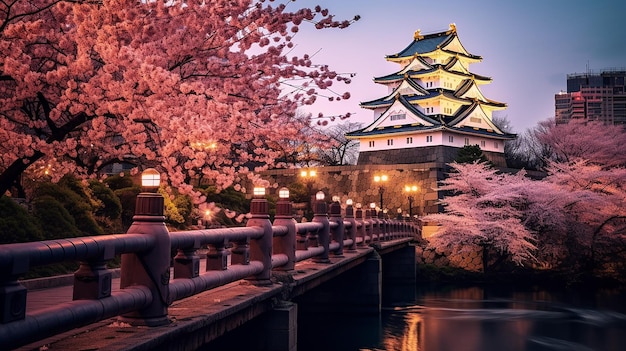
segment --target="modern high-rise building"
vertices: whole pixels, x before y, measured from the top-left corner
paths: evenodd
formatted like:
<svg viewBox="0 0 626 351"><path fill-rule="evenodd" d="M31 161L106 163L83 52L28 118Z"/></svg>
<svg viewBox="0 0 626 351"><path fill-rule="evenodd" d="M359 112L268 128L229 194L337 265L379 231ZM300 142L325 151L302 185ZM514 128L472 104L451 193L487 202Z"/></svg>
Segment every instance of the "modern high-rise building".
<svg viewBox="0 0 626 351"><path fill-rule="evenodd" d="M449 30L430 34L421 34L419 30L406 48L395 54L386 56L386 60L400 65L399 71L383 76L374 78L374 82L388 87L387 95L374 100L361 103L361 107L374 111L374 122L362 129L346 134L347 138L359 140L360 146L358 164L402 164L434 162L443 164L454 161L459 150L465 146L478 145L486 157L497 166L506 167L504 156L504 142L516 136L502 131L492 122L492 112L505 109L507 104L486 98L480 90L480 86L491 82L491 78L473 73L469 65L482 61L482 57L469 53L460 42L455 25L451 24Z"/></svg>
<svg viewBox="0 0 626 351"><path fill-rule="evenodd" d="M573 119L581 119L593 121L600 121L607 124L619 124L626 125L626 69L614 70L605 70L599 73L577 73L567 75L567 91L555 94L555 119L557 123L565 123Z"/></svg>

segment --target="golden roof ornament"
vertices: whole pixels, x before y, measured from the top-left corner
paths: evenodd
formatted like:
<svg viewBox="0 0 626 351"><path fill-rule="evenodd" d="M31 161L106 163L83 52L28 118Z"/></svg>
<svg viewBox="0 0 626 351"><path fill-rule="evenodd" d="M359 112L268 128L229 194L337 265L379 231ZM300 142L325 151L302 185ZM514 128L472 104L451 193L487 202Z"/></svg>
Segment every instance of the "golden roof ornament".
<svg viewBox="0 0 626 351"><path fill-rule="evenodd" d="M456 33L456 24L454 23L450 23L450 26L449 24L450 29L449 29L451 33Z"/></svg>
<svg viewBox="0 0 626 351"><path fill-rule="evenodd" d="M419 29L417 29L414 34L414 40L418 40L423 39L423 36L420 34L421 30Z"/></svg>

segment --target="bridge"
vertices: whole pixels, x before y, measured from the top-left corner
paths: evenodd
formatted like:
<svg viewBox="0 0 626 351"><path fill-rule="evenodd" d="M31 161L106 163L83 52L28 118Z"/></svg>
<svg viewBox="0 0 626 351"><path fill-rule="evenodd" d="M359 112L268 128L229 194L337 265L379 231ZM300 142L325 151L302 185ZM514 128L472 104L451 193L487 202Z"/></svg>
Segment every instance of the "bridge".
<svg viewBox="0 0 626 351"><path fill-rule="evenodd" d="M326 203L322 197L314 203L312 222L298 223L294 220L292 203L282 195L277 203L274 221L270 221L268 201L262 196L251 200L249 218L245 227L169 232L164 223L162 195L142 192L138 197L133 223L125 234L93 236L4 245L0 246L0 343L3 349L31 349L194 350L258 317L268 318L263 329L255 336L264 346L257 349L278 350L296 350L298 304L293 300L339 276L341 283L355 288L346 293L335 293L326 301L337 306L350 306L363 313L380 313L382 281L415 284L415 251L411 243L421 235L417 223L385 218L384 214L347 204L344 212L338 202ZM33 310L27 307L29 291L19 280L31 267L69 261L80 261L80 268L74 273L71 299L41 309ZM119 287L114 286L114 270L107 268L107 262L120 255ZM198 254L201 248L208 248L205 259Z"/></svg>

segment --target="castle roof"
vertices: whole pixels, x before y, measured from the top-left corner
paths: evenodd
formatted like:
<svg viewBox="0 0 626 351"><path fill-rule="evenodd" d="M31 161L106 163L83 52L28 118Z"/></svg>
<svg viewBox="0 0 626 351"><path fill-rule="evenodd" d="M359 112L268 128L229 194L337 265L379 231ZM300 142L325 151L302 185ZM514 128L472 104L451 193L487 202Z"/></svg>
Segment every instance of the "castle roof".
<svg viewBox="0 0 626 351"><path fill-rule="evenodd" d="M376 118L371 124L362 129L348 133L346 137L352 139L370 138L438 132L446 132L481 137L481 139L507 140L514 139L515 135L501 131L492 121L492 112L506 108L506 104L486 98L479 89L479 85L491 82L491 78L471 73L468 64L482 60L481 56L472 55L463 47L458 38L455 25L451 24L450 30L426 35L422 35L417 31L411 44L397 54L385 56L387 60L398 62L402 65L402 69L394 73L374 78L374 82L385 85L390 89L388 95L369 101L361 102L360 107L375 111Z"/></svg>
<svg viewBox="0 0 626 351"><path fill-rule="evenodd" d="M438 51L446 52L452 55L463 56L469 59L478 61L483 60L481 56L471 54L463 48L458 39L455 25L451 24L449 30L425 35L421 35L419 30L415 32L414 39L406 48L395 54L387 55L386 59L390 61L398 61L415 56L423 56Z"/></svg>

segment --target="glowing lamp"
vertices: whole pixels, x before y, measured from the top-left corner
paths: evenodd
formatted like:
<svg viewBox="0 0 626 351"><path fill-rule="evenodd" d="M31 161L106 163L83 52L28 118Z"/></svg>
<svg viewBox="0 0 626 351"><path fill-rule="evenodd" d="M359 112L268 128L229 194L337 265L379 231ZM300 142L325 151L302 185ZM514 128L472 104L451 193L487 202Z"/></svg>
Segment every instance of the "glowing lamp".
<svg viewBox="0 0 626 351"><path fill-rule="evenodd" d="M263 187L254 187L253 192L253 196L256 197L264 197L265 195L265 188Z"/></svg>
<svg viewBox="0 0 626 351"><path fill-rule="evenodd" d="M285 187L281 187L283 188L279 189L279 198L284 200L285 199L289 199L289 189Z"/></svg>
<svg viewBox="0 0 626 351"><path fill-rule="evenodd" d="M332 202L336 202L336 203L340 202L340 197L336 195L335 194L332 198Z"/></svg>
<svg viewBox="0 0 626 351"><path fill-rule="evenodd" d="M357 209L361 209L362 208L362 204L360 203L356 203L356 205L355 205Z"/></svg>
<svg viewBox="0 0 626 351"><path fill-rule="evenodd" d="M160 185L160 174L156 169L152 168L148 168L142 172L141 179L141 181L142 187L147 188L158 188Z"/></svg>
<svg viewBox="0 0 626 351"><path fill-rule="evenodd" d="M401 214L402 212L402 208L398 208L397 211L398 214Z"/></svg>
<svg viewBox="0 0 626 351"><path fill-rule="evenodd" d="M346 205L348 206L352 206L353 204L353 200L351 199L347 199L346 201Z"/></svg>
<svg viewBox="0 0 626 351"><path fill-rule="evenodd" d="M373 202L371 203L370 204L370 209L375 209L376 208L376 204Z"/></svg>
<svg viewBox="0 0 626 351"><path fill-rule="evenodd" d="M317 192L315 196L317 201L322 201L325 199L325 195L324 192L320 191L318 192Z"/></svg>

